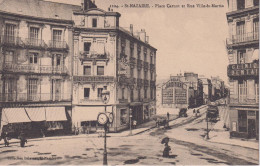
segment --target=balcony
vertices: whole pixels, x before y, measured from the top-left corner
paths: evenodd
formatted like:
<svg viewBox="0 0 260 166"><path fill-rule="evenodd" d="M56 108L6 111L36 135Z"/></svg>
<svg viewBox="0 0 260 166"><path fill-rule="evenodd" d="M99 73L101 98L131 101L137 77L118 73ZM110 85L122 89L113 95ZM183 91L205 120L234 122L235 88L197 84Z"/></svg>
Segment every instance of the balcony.
<svg viewBox="0 0 260 166"><path fill-rule="evenodd" d="M254 99L249 99L246 97L243 99L239 98L241 99L235 98L230 98L230 105L258 105L259 101L260 100Z"/></svg>
<svg viewBox="0 0 260 166"><path fill-rule="evenodd" d="M137 59L137 66L138 70L142 70L141 69L143 66L143 61L139 59Z"/></svg>
<svg viewBox="0 0 260 166"><path fill-rule="evenodd" d="M155 70L155 65L154 64L150 64L150 70L153 71Z"/></svg>
<svg viewBox="0 0 260 166"><path fill-rule="evenodd" d="M99 60L103 60L108 61L109 59L107 53L97 53L93 51L92 52L90 51L82 51L84 52L80 52L80 56L79 59L83 61L88 61Z"/></svg>
<svg viewBox="0 0 260 166"><path fill-rule="evenodd" d="M228 47L243 45L248 44L258 44L259 42L259 33L257 32L249 32L251 33L247 33L238 35L233 35L231 39L227 39L227 41L226 42Z"/></svg>
<svg viewBox="0 0 260 166"><path fill-rule="evenodd" d="M146 79L144 79L144 86L147 87L149 86L149 81Z"/></svg>
<svg viewBox="0 0 260 166"><path fill-rule="evenodd" d="M128 79L129 85L135 85L136 83L136 78L130 78Z"/></svg>
<svg viewBox="0 0 260 166"><path fill-rule="evenodd" d="M31 48L38 48L43 49L47 48L47 46L43 40L38 39L26 38L25 41L24 45L26 46L24 47Z"/></svg>
<svg viewBox="0 0 260 166"><path fill-rule="evenodd" d="M74 76L73 79L74 83L111 83L115 81L115 78L112 76Z"/></svg>
<svg viewBox="0 0 260 166"><path fill-rule="evenodd" d="M71 99L71 95L66 93L67 94L61 94L43 93L32 94L24 93L4 93L0 94L0 102L28 102L51 101L70 101Z"/></svg>
<svg viewBox="0 0 260 166"><path fill-rule="evenodd" d="M128 103L128 99L118 99L119 103Z"/></svg>
<svg viewBox="0 0 260 166"><path fill-rule="evenodd" d="M142 87L143 85L143 79L137 78L137 85L138 87Z"/></svg>
<svg viewBox="0 0 260 166"><path fill-rule="evenodd" d="M68 74L68 71L66 67L56 66L39 65L25 64L10 64L6 63L4 64L3 65L3 71L9 73L7 72L16 73L28 73L45 74Z"/></svg>
<svg viewBox="0 0 260 166"><path fill-rule="evenodd" d="M144 66L142 67L144 67L144 71L148 71L149 67L149 66L148 62L144 62Z"/></svg>
<svg viewBox="0 0 260 166"><path fill-rule="evenodd" d="M67 41L59 41L51 40L49 41L48 50L53 51L65 51L67 52L69 48L66 42Z"/></svg>
<svg viewBox="0 0 260 166"><path fill-rule="evenodd" d="M150 80L150 87L156 87L155 82L156 81Z"/></svg>
<svg viewBox="0 0 260 166"><path fill-rule="evenodd" d="M22 47L23 45L23 43L20 37L12 36L2 35L0 39L1 41L1 45L9 47Z"/></svg>
<svg viewBox="0 0 260 166"><path fill-rule="evenodd" d="M257 61L252 63L238 64L232 64L228 65L227 69L227 73L228 77L233 77L231 78L238 77L258 77L259 75L259 61Z"/></svg>

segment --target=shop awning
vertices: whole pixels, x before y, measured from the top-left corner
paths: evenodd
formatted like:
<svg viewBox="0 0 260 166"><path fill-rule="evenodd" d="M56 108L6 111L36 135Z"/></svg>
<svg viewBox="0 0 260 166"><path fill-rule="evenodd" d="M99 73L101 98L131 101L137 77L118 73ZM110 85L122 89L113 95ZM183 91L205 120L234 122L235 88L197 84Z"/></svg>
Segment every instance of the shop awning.
<svg viewBox="0 0 260 166"><path fill-rule="evenodd" d="M2 112L3 112L2 115L2 121L6 122L7 123L16 123L31 122L31 121L27 115L24 108L4 108Z"/></svg>
<svg viewBox="0 0 260 166"><path fill-rule="evenodd" d="M77 121L96 121L97 119L98 114L101 112L105 112L105 106L91 106L83 107L85 106L80 106L75 108L74 114L72 114L72 118ZM112 112L112 106L107 106L106 111L107 112Z"/></svg>
<svg viewBox="0 0 260 166"><path fill-rule="evenodd" d="M67 119L65 111L65 107L45 107L46 113L46 121L67 121Z"/></svg>
<svg viewBox="0 0 260 166"><path fill-rule="evenodd" d="M32 122L33 121L45 121L46 119L45 115L45 111L44 107L31 107L29 108L25 108L26 111L28 115Z"/></svg>

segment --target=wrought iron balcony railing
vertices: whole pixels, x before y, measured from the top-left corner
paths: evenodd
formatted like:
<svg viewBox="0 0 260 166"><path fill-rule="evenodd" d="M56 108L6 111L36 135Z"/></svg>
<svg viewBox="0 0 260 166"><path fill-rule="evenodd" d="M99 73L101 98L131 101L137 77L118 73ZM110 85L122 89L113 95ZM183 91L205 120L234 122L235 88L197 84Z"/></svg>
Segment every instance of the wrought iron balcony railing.
<svg viewBox="0 0 260 166"><path fill-rule="evenodd" d="M155 81L151 80L150 81L150 87L155 87Z"/></svg>
<svg viewBox="0 0 260 166"><path fill-rule="evenodd" d="M3 71L7 72L20 73L30 73L47 74L68 74L68 71L66 67L64 66L53 66L41 65L23 64L17 64L5 63L3 66Z"/></svg>
<svg viewBox="0 0 260 166"><path fill-rule="evenodd" d="M237 35L233 35L231 39L229 39L231 38L227 39L227 45L236 44L247 42L258 41L259 39L259 33L257 32L249 32L251 33L246 33Z"/></svg>
<svg viewBox="0 0 260 166"><path fill-rule="evenodd" d="M67 50L68 49L68 45L67 45L66 41L62 41L50 40L49 43L49 48L52 49L62 49Z"/></svg>
<svg viewBox="0 0 260 166"><path fill-rule="evenodd" d="M149 63L148 62L144 62L144 70L147 71L148 71L149 67Z"/></svg>
<svg viewBox="0 0 260 166"><path fill-rule="evenodd" d="M24 46L31 47L37 47L46 48L47 46L43 40L30 38L26 38L24 44L26 45Z"/></svg>
<svg viewBox="0 0 260 166"><path fill-rule="evenodd" d="M137 85L138 87L142 87L143 85L143 81L144 83L143 79L137 78Z"/></svg>
<svg viewBox="0 0 260 166"><path fill-rule="evenodd" d="M143 61L139 59L137 59L137 68L140 70L143 66Z"/></svg>
<svg viewBox="0 0 260 166"><path fill-rule="evenodd" d="M49 93L38 93L34 94L24 93L3 93L1 94L0 95L0 102L30 102L47 101L70 101L71 99L71 94L65 93L55 93L57 94Z"/></svg>
<svg viewBox="0 0 260 166"><path fill-rule="evenodd" d="M103 83L114 82L115 80L116 79L112 76L73 76L73 80L74 82L87 83L98 83L96 82Z"/></svg>
<svg viewBox="0 0 260 166"><path fill-rule="evenodd" d="M150 64L150 70L153 71L155 70L155 65L154 64Z"/></svg>
<svg viewBox="0 0 260 166"><path fill-rule="evenodd" d="M108 57L107 53L99 53L87 51L82 51L84 52L80 52L80 57L78 58L82 60L86 60L101 59L108 59Z"/></svg>
<svg viewBox="0 0 260 166"><path fill-rule="evenodd" d="M149 86L149 81L146 79L142 80L144 81L144 86L147 87Z"/></svg>
<svg viewBox="0 0 260 166"><path fill-rule="evenodd" d="M23 43L20 37L6 35L2 35L0 39L1 39L1 44L9 46L22 46L23 44Z"/></svg>

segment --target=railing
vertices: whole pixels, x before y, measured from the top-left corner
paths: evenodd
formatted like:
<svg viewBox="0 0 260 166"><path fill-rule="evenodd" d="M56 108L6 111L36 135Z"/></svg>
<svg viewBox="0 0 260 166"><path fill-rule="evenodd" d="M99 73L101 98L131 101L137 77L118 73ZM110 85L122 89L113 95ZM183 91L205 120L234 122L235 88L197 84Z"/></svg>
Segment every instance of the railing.
<svg viewBox="0 0 260 166"><path fill-rule="evenodd" d="M49 43L49 48L60 49L68 49L68 46L66 42L64 41L60 41L50 40Z"/></svg>
<svg viewBox="0 0 260 166"><path fill-rule="evenodd" d="M259 61L257 61L252 63L238 64L232 64L228 65L227 69L227 73L228 77L246 76L258 76L259 74Z"/></svg>
<svg viewBox="0 0 260 166"><path fill-rule="evenodd" d="M146 72L149 68L149 66L148 62L144 62L144 69Z"/></svg>
<svg viewBox="0 0 260 166"><path fill-rule="evenodd" d="M20 37L13 36L3 35L1 37L1 44L13 46L21 46L23 43Z"/></svg>
<svg viewBox="0 0 260 166"><path fill-rule="evenodd" d="M42 48L46 47L46 45L44 41L39 39L27 38L25 40L25 45L31 47L44 47Z"/></svg>
<svg viewBox="0 0 260 166"><path fill-rule="evenodd" d="M136 78L129 78L128 82L129 80L129 85L133 85L136 84Z"/></svg>
<svg viewBox="0 0 260 166"><path fill-rule="evenodd" d="M143 86L143 79L137 78L137 86L139 87Z"/></svg>
<svg viewBox="0 0 260 166"><path fill-rule="evenodd" d="M244 98L230 98L230 104L245 104L243 105L252 104L258 104L259 102L260 101L255 98L256 99L249 99L245 96Z"/></svg>
<svg viewBox="0 0 260 166"><path fill-rule="evenodd" d="M28 73L32 72L30 73L47 74L67 74L68 72L67 68L64 65L63 67L59 66L54 66L40 65L22 64L11 64L5 63L3 66L3 70L9 72L15 72L19 73L21 72Z"/></svg>
<svg viewBox="0 0 260 166"><path fill-rule="evenodd" d="M144 86L148 87L149 85L149 81L146 79L144 79Z"/></svg>
<svg viewBox="0 0 260 166"><path fill-rule="evenodd" d="M237 44L245 42L258 41L259 39L259 33L257 32L251 32L249 33L241 34L237 35L233 35L231 39L227 39L227 43L228 45L231 44Z"/></svg>
<svg viewBox="0 0 260 166"><path fill-rule="evenodd" d="M135 65L136 63L136 58L134 57L130 57L130 64Z"/></svg>
<svg viewBox="0 0 260 166"><path fill-rule="evenodd" d="M137 59L137 68L140 69L143 67L143 61L139 59Z"/></svg>
<svg viewBox="0 0 260 166"><path fill-rule="evenodd" d="M127 103L128 101L128 99L118 99L119 103Z"/></svg>
<svg viewBox="0 0 260 166"><path fill-rule="evenodd" d="M74 76L73 78L74 82L87 83L102 82L102 83L113 82L115 81L115 78L112 76Z"/></svg>
<svg viewBox="0 0 260 166"><path fill-rule="evenodd" d="M155 81L151 80L150 81L150 87L155 87L156 85L155 86Z"/></svg>
<svg viewBox="0 0 260 166"><path fill-rule="evenodd" d="M71 99L71 95L67 93L62 93L64 94L58 93L54 94L50 93L39 93L35 94L23 93L4 93L0 94L0 101L3 102L29 102L46 101L70 101Z"/></svg>
<svg viewBox="0 0 260 166"><path fill-rule="evenodd" d="M153 71L155 70L155 65L154 64L150 64L150 70Z"/></svg>
<svg viewBox="0 0 260 166"><path fill-rule="evenodd" d="M108 59L108 57L106 53L101 54L94 52L86 51L82 51L84 52L80 52L80 56L79 59L83 60L98 59Z"/></svg>

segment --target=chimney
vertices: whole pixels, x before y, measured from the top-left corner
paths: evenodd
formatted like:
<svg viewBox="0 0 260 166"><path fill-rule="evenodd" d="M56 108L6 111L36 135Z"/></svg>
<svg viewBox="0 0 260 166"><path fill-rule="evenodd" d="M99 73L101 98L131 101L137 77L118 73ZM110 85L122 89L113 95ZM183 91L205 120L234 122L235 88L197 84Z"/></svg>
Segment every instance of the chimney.
<svg viewBox="0 0 260 166"><path fill-rule="evenodd" d="M140 40L144 42L146 42L146 34L145 29L141 29L141 32L139 33L140 37Z"/></svg>
<svg viewBox="0 0 260 166"><path fill-rule="evenodd" d="M133 36L133 24L130 24L130 32Z"/></svg>
<svg viewBox="0 0 260 166"><path fill-rule="evenodd" d="M82 0L83 6L83 10L87 10L93 8L97 8L96 4L95 6L95 1L93 2L90 0Z"/></svg>
<svg viewBox="0 0 260 166"><path fill-rule="evenodd" d="M146 43L149 43L149 36L146 36Z"/></svg>

